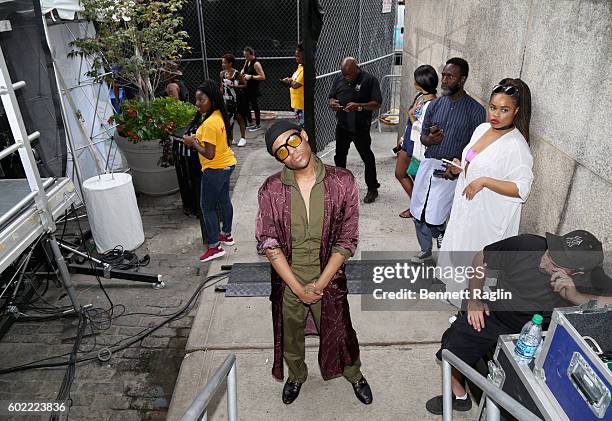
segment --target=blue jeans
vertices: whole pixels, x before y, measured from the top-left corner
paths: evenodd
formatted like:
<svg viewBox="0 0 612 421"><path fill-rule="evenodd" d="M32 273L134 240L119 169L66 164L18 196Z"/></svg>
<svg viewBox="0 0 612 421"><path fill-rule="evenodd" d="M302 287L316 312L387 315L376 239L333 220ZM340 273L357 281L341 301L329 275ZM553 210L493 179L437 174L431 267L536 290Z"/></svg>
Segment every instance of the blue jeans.
<svg viewBox="0 0 612 421"><path fill-rule="evenodd" d="M417 239L420 246L422 252L431 252L432 248L432 244L433 238L437 238L440 234L444 234L445 228L445 224L436 226L437 225L430 225L425 222L418 221L413 215L413 221L414 221Z"/></svg>
<svg viewBox="0 0 612 421"><path fill-rule="evenodd" d="M297 123L303 128L304 126L304 110L296 109L294 109L295 117Z"/></svg>
<svg viewBox="0 0 612 421"><path fill-rule="evenodd" d="M201 182L201 208L207 233L209 247L215 247L219 245L219 222L216 210L218 204L220 208L223 221L223 226L222 231L226 234L231 234L233 214L233 208L230 197L230 177L235 167L233 166L222 169L214 169L208 168L203 172Z"/></svg>

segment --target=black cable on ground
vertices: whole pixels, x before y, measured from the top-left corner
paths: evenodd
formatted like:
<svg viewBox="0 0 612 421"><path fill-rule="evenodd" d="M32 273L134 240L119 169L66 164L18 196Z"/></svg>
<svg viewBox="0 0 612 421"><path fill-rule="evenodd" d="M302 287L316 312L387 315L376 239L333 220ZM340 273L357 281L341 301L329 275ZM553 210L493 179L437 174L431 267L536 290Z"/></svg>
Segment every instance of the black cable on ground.
<svg viewBox="0 0 612 421"><path fill-rule="evenodd" d="M84 356L75 360L75 363L79 363L96 360L97 359L101 360L101 352L106 350L109 356L121 350L125 349L142 340L160 328L174 320L186 315L194 306L197 298L203 290L212 286L228 276L229 272L221 272L221 273L207 277L197 288L186 304L178 311L171 315L166 319L154 326L144 329L142 333L134 335L132 339L126 338L115 343L118 344L126 340L129 342L119 346L115 345L100 350L96 356ZM62 367L70 364L71 360L54 363L40 364L40 362L49 360L55 358L62 358L68 354L65 354L52 357L9 368L0 369L0 375L5 374L33 369ZM216 281L209 284L212 279L216 279ZM104 361L109 360L106 357Z"/></svg>

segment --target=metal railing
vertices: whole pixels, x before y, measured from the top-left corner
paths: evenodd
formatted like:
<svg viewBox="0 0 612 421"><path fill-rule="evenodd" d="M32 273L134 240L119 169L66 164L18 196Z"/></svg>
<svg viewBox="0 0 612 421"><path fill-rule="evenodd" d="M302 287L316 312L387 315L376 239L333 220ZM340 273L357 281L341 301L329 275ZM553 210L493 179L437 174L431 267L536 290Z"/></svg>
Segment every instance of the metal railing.
<svg viewBox="0 0 612 421"><path fill-rule="evenodd" d="M400 97L401 75L389 74L382 77L380 85L383 101L378 111L376 121L378 132L381 133L381 123L396 126L399 124L400 116ZM385 122L380 119L385 118L385 117L389 118L389 122Z"/></svg>
<svg viewBox="0 0 612 421"><path fill-rule="evenodd" d="M236 376L236 358L235 354L230 354L225 360L202 390L194 400L192 404L181 418L181 421L194 421L198 420L207 421L207 409L210 402L219 389L227 376L227 401L228 421L237 421L237 399Z"/></svg>
<svg viewBox="0 0 612 421"><path fill-rule="evenodd" d="M518 419L524 421L540 421L541 419L535 415L521 404L499 388L492 382L481 375L475 370L448 350L444 349L442 353L443 414L443 421L452 421L452 397L451 368L454 367L483 391L483 398L486 394L486 416L487 421L500 421L500 406L506 410L512 415Z"/></svg>

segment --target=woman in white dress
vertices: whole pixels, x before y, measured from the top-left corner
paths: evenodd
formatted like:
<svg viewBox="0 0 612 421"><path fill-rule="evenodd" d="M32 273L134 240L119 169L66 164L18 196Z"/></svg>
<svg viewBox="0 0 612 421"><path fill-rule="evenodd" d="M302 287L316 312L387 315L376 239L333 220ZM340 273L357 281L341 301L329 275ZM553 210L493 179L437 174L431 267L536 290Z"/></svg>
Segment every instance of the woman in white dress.
<svg viewBox="0 0 612 421"><path fill-rule="evenodd" d="M482 124L476 128L468 145L464 148L461 161L455 158L450 170L458 178L450 217L437 264L445 275L442 279L447 286L447 291L460 291L467 287L467 278L459 275L458 268L471 266L474 255L487 245L518 234L522 205L528 198L533 179L532 166L533 160L529 147L529 126L531 114L531 97L529 88L521 79L505 78L493 88L488 107L489 122ZM461 302L453 300L456 306Z"/></svg>

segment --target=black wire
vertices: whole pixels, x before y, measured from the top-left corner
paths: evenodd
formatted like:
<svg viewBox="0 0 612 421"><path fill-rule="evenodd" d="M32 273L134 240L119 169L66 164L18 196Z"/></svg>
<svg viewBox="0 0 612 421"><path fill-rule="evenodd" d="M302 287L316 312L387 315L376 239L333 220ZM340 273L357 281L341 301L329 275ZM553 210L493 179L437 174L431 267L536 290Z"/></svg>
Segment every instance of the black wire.
<svg viewBox="0 0 612 421"><path fill-rule="evenodd" d="M144 329L138 334L132 335L132 337L125 338L119 341L107 348L112 354L124 349L142 340L160 328L174 320L178 319L185 316L192 310L196 303L197 298L203 290L212 286L219 282L228 276L228 272L221 272L221 273L207 277L197 288L194 293L183 307L163 321L154 326ZM70 360L55 363L39 364L39 362L45 361L56 358L62 358L68 354L64 354L48 358L9 368L0 369L0 375L32 369L60 367L70 364ZM76 363L86 362L99 359L98 355L95 356L83 357L76 359ZM115 345L127 340L127 343L120 346ZM209 281L218 278L215 282L209 284Z"/></svg>

